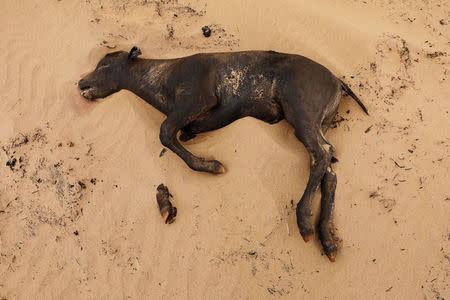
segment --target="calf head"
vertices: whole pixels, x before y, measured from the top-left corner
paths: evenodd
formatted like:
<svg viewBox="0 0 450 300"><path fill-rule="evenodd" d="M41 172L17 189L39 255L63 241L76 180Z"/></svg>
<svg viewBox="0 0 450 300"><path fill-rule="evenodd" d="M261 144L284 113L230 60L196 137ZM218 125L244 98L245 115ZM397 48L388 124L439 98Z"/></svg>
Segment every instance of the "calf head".
<svg viewBox="0 0 450 300"><path fill-rule="evenodd" d="M79 88L82 90L81 94L86 98L92 100L99 98L103 98L121 90L122 89L121 85L122 79L129 69L130 64L141 54L141 50L136 46L131 49L129 53L124 51L119 51L107 54L100 61L97 65L94 71L83 77L78 83Z"/></svg>

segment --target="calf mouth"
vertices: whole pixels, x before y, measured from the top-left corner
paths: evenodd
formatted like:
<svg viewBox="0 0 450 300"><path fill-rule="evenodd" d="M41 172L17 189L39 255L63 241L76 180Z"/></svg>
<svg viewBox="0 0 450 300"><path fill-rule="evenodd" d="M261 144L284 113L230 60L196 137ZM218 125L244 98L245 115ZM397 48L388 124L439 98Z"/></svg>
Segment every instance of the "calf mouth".
<svg viewBox="0 0 450 300"><path fill-rule="evenodd" d="M85 98L91 100L95 99L95 88L90 86L83 86L79 88L81 89L81 95Z"/></svg>

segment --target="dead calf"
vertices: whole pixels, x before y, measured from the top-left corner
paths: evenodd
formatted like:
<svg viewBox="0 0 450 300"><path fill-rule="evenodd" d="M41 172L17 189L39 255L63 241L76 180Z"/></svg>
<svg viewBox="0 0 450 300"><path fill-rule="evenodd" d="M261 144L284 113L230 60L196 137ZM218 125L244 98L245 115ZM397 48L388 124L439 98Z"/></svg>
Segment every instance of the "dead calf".
<svg viewBox="0 0 450 300"><path fill-rule="evenodd" d="M314 195L320 184L322 193L319 228L319 237L325 252L331 261L335 260L337 248L332 236L332 217L337 179L330 163L335 149L324 136L337 111L343 90L355 100L367 114L367 109L347 85L323 66L303 56L269 51L250 51L223 53L204 53L176 59L142 59L137 57L142 53L139 48L133 47L130 52L120 51L108 54L100 60L95 70L80 80L78 84L84 97L91 100L106 97L123 89L130 90L167 116L160 129L160 137L161 143L182 158L191 169L198 171L219 174L225 172L225 167L218 160L206 160L194 155L183 147L180 142L194 138L197 134L221 128L238 119L249 116L274 124L284 119L294 127L296 136L305 146L310 156L310 176L305 190L297 206L297 222L303 239L307 242L313 238L314 230L311 220L311 208Z"/></svg>

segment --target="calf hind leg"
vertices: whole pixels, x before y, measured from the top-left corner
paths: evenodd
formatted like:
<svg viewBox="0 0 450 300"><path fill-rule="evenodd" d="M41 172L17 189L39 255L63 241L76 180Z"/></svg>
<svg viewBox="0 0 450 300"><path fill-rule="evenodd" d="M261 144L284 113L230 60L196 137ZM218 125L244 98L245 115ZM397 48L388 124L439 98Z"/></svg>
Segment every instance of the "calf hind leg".
<svg viewBox="0 0 450 300"><path fill-rule="evenodd" d="M247 104L242 105L238 103L223 105L216 107L208 113L205 117L200 120L197 120L184 127L180 135L180 140L184 142L194 138L199 133L215 130L223 127L242 117L249 116L256 118L268 123L273 124L281 121L284 117L280 106L269 102L263 102L256 104L252 103L250 106Z"/></svg>
<svg viewBox="0 0 450 300"><path fill-rule="evenodd" d="M337 178L336 175L332 169L330 164L327 168L321 184L321 192L322 196L321 201L321 212L319 226L319 237L322 244L324 250L330 261L334 262L337 252L337 247L335 242L333 238L332 229L332 217L334 206L335 191L337 182Z"/></svg>
<svg viewBox="0 0 450 300"><path fill-rule="evenodd" d="M297 206L297 223L301 234L305 242L309 241L313 238L314 232L313 226L311 221L312 201L326 171L327 167L329 167L334 149L335 148L324 139L320 129L314 130L309 130L296 127L296 135L299 140L303 142L309 153L310 157L310 176L306 188L302 197Z"/></svg>
<svg viewBox="0 0 450 300"><path fill-rule="evenodd" d="M211 110L203 119L197 120L182 128L181 133L179 139L184 142L196 137L197 134L214 130L219 129L231 123L240 117L238 113L234 109L230 109L225 107L219 107L221 108Z"/></svg>

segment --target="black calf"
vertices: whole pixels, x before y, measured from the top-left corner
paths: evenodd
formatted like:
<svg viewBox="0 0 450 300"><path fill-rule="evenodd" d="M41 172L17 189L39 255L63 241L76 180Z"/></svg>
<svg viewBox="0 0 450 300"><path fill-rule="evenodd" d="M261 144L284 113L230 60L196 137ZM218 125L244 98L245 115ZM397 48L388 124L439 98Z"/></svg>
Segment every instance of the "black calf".
<svg viewBox="0 0 450 300"><path fill-rule="evenodd" d="M285 118L295 129L295 135L304 144L310 155L310 176L304 193L297 206L297 220L301 235L306 242L312 239L314 231L311 221L311 208L314 195L320 184L322 191L319 236L325 251L331 261L335 260L337 248L332 236L332 216L337 178L330 165L335 148L325 139L324 134L336 113L343 90L356 100L367 114L367 109L344 82L337 78L325 67L303 56L266 51L246 51L242 52L197 54L192 56L174 59L141 59L137 57L142 53L137 47L133 47L129 53L122 51L107 54L98 64L95 70L79 81L79 86L84 97L88 99L103 98L122 89L130 90L165 114L167 118L161 125L160 137L162 144L170 149L185 161L193 170L217 174L226 172L224 166L217 160L206 160L192 154L181 145L177 137L178 132L181 132L179 139L185 141L194 138L196 134L221 128L240 118L249 116L274 124Z"/></svg>

